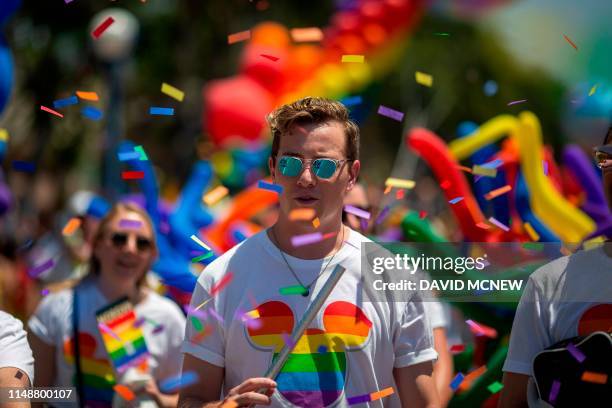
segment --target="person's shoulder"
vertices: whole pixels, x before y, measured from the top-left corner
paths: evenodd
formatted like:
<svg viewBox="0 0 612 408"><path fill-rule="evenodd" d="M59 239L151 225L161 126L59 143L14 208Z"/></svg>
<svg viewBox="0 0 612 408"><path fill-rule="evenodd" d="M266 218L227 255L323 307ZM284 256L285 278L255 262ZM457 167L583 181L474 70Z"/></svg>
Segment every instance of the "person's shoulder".
<svg viewBox="0 0 612 408"><path fill-rule="evenodd" d="M176 303L169 299L151 290L147 295L147 300L145 306L146 308L155 312L155 314L164 316L164 318L169 318L176 322L183 322L185 319L184 315L180 308Z"/></svg>
<svg viewBox="0 0 612 408"><path fill-rule="evenodd" d="M42 310L47 309L53 309L59 312L63 312L63 308L69 305L71 305L74 293L74 288L65 288L57 291L51 292L43 297L40 302L38 308Z"/></svg>
<svg viewBox="0 0 612 408"><path fill-rule="evenodd" d="M19 320L10 314L0 310L0 339L3 337L1 333L15 333L23 330L23 323Z"/></svg>

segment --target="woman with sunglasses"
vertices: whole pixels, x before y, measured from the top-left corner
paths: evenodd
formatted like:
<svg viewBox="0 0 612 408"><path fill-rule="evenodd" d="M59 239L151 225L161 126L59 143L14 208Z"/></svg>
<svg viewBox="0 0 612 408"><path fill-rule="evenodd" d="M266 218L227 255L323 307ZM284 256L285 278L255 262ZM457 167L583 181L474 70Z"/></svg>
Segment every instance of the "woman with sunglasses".
<svg viewBox="0 0 612 408"><path fill-rule="evenodd" d="M150 290L146 284L146 274L157 256L154 228L146 212L132 204L120 203L115 205L102 220L93 241L93 249L89 274L73 288L50 294L44 298L29 323L31 344L36 362L35 369L35 387L77 387L81 407L110 407L117 398L113 387L124 382L133 387L138 399L153 401L161 407L177 406L177 394L163 394L157 385L161 380L179 375L181 364L179 349L183 337L185 321L183 314L174 303ZM144 366L147 372L140 375L139 388L135 388L129 377L136 373L131 368L120 374L110 361L97 320L96 311L126 297L133 306L136 317L145 321L143 325L138 324L132 332L142 331L149 355L139 368L138 374ZM133 344L111 332L121 341L127 354ZM61 402L53 406L63 406Z"/></svg>

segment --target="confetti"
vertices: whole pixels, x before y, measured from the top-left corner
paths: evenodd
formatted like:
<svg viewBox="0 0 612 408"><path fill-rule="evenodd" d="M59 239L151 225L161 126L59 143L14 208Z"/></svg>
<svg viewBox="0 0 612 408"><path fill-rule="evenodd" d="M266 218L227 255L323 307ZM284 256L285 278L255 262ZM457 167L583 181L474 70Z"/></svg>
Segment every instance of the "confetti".
<svg viewBox="0 0 612 408"><path fill-rule="evenodd" d="M351 106L358 105L362 103L362 97L360 96L351 96L353 97L348 97L341 99L341 103L346 106Z"/></svg>
<svg viewBox="0 0 612 408"><path fill-rule="evenodd" d="M511 106L516 104L520 104L526 102L527 100L528 99L524 99L522 100L518 100L509 102L507 105L507 106Z"/></svg>
<svg viewBox="0 0 612 408"><path fill-rule="evenodd" d="M462 373L458 373L451 382L450 384L450 388L455 391L460 386L464 379L464 375Z"/></svg>
<svg viewBox="0 0 612 408"><path fill-rule="evenodd" d="M190 240L191 239L199 245L204 248L208 251L212 251L213 250L202 241L194 234L190 236Z"/></svg>
<svg viewBox="0 0 612 408"><path fill-rule="evenodd" d="M588 94L589 97L593 95L595 93L598 86L598 84L597 84L595 85L594 85L591 89Z"/></svg>
<svg viewBox="0 0 612 408"><path fill-rule="evenodd" d="M51 268L55 265L55 261L51 258L35 267L34 267L29 270L28 269L28 274L30 277L35 278L47 270Z"/></svg>
<svg viewBox="0 0 612 408"><path fill-rule="evenodd" d="M73 234L80 226L82 222L83 221L79 218L73 217L67 223L62 230L62 235L67 236L69 236Z"/></svg>
<svg viewBox="0 0 612 408"><path fill-rule="evenodd" d="M119 227L120 227L128 229L136 229L140 228L143 224L141 221L126 219L121 219L119 223Z"/></svg>
<svg viewBox="0 0 612 408"><path fill-rule="evenodd" d="M256 319L260 318L260 314L258 310L256 309L254 309L250 311L245 313L245 315L254 319Z"/></svg>
<svg viewBox="0 0 612 408"><path fill-rule="evenodd" d="M132 180L143 179L144 177L144 171L123 171L121 175L122 179L125 180Z"/></svg>
<svg viewBox="0 0 612 408"><path fill-rule="evenodd" d="M214 252L209 252L209 253L192 258L191 261L193 263L197 263L210 258L214 256Z"/></svg>
<svg viewBox="0 0 612 408"><path fill-rule="evenodd" d="M301 285L293 285L295 286L291 286L280 288L278 292L282 295L303 295L309 293L308 288L305 287Z"/></svg>
<svg viewBox="0 0 612 408"><path fill-rule="evenodd" d="M316 27L309 27L305 28L295 28L290 30L290 34L292 39L296 42L314 42L321 41L324 36L323 32L320 28Z"/></svg>
<svg viewBox="0 0 612 408"><path fill-rule="evenodd" d="M393 387L389 387L380 391L376 392L370 394L371 400L372 401L378 400L393 394L395 392L394 391Z"/></svg>
<svg viewBox="0 0 612 408"><path fill-rule="evenodd" d="M87 106L88 107L84 107L81 111L81 114L85 117L96 121L100 120L103 116L103 112L95 107Z"/></svg>
<svg viewBox="0 0 612 408"><path fill-rule="evenodd" d="M530 224L531 223L525 222L524 225L524 227L528 234L532 240L533 241L539 241L540 237Z"/></svg>
<svg viewBox="0 0 612 408"><path fill-rule="evenodd" d="M457 197L452 199L448 201L449 203L454 205L455 204L463 200L465 198L461 196L459 197Z"/></svg>
<svg viewBox="0 0 612 408"><path fill-rule="evenodd" d="M212 296L213 296L222 290L232 281L233 277L233 273L231 272L226 272L222 279L217 283L211 287L210 294Z"/></svg>
<svg viewBox="0 0 612 408"><path fill-rule="evenodd" d="M123 399L127 401L131 401L135 399L135 394L126 386L121 384L117 384L113 386L113 388Z"/></svg>
<svg viewBox="0 0 612 408"><path fill-rule="evenodd" d="M97 93L92 91L76 91L76 95L81 99L91 101L98 101L99 97Z"/></svg>
<svg viewBox="0 0 612 408"><path fill-rule="evenodd" d="M174 108L154 107L150 107L149 112L150 115L157 115L170 116L174 115Z"/></svg>
<svg viewBox="0 0 612 408"><path fill-rule="evenodd" d="M191 312L192 314L196 314L201 308L213 299L214 298L209 298L203 302L198 306L195 309L191 308L188 304L186 307L188 311L188 313Z"/></svg>
<svg viewBox="0 0 612 408"><path fill-rule="evenodd" d="M326 238L319 232L315 232L317 233L312 233L300 235L292 236L291 241L292 245L295 247L306 245L318 242Z"/></svg>
<svg viewBox="0 0 612 408"><path fill-rule="evenodd" d="M120 337L109 327L106 324L102 323L98 323L98 327L103 331L107 333L113 337L115 339L120 342L122 341Z"/></svg>
<svg viewBox="0 0 612 408"><path fill-rule="evenodd" d="M137 152L119 152L118 154L118 158L120 161L124 161L135 160L140 158L140 154Z"/></svg>
<svg viewBox="0 0 612 408"><path fill-rule="evenodd" d="M396 192L396 199L400 200L404 198L405 194L405 190L401 189Z"/></svg>
<svg viewBox="0 0 612 408"><path fill-rule="evenodd" d="M49 289L44 289L41 291L41 295L44 296L50 293Z"/></svg>
<svg viewBox="0 0 612 408"><path fill-rule="evenodd" d="M312 221L312 223L315 228L318 228L320 225L320 221L318 217L316 218Z"/></svg>
<svg viewBox="0 0 612 408"><path fill-rule="evenodd" d="M379 225L385 218L388 214L390 210L390 206L388 205L383 208L383 209L378 215L375 221L375 225Z"/></svg>
<svg viewBox="0 0 612 408"><path fill-rule="evenodd" d="M369 220L371 216L370 212L361 209L353 206L351 205L345 205L344 208L344 212L352 214L360 218L367 220Z"/></svg>
<svg viewBox="0 0 612 408"><path fill-rule="evenodd" d="M139 161L147 161L148 159L148 157L145 152L142 146L141 145L137 145L139 146L134 147L134 151L138 152L140 155Z"/></svg>
<svg viewBox="0 0 612 408"><path fill-rule="evenodd" d="M407 189L411 189L415 187L415 181L406 179L393 178L389 177L391 178L387 178L385 182L385 186L390 187L403 188Z"/></svg>
<svg viewBox="0 0 612 408"><path fill-rule="evenodd" d="M196 373L192 371L188 371L179 375L168 378L160 382L159 389L164 393L168 394L175 393L177 389L183 388L193 384L197 382L198 377Z"/></svg>
<svg viewBox="0 0 612 408"><path fill-rule="evenodd" d="M281 58L270 55L264 54L260 54L260 56L270 60L274 62L278 61Z"/></svg>
<svg viewBox="0 0 612 408"><path fill-rule="evenodd" d="M427 215L427 212L423 210L422 209L419 213L419 217L420 219L424 219Z"/></svg>
<svg viewBox="0 0 612 408"><path fill-rule="evenodd" d="M463 381L460 386L461 391L462 390L466 390L470 388L474 381L484 374L487 370L486 366L484 365L474 370L464 377Z"/></svg>
<svg viewBox="0 0 612 408"><path fill-rule="evenodd" d="M493 217L491 217L487 220L490 222L501 229L507 232L511 229Z"/></svg>
<svg viewBox="0 0 612 408"><path fill-rule="evenodd" d="M208 310L208 311L213 318L219 322L222 323L224 322L224 319L212 308Z"/></svg>
<svg viewBox="0 0 612 408"><path fill-rule="evenodd" d="M469 325L472 332L473 333L478 336L485 336L491 338L495 338L499 335L495 329L480 323L478 323L470 319L466 320L466 322Z"/></svg>
<svg viewBox="0 0 612 408"><path fill-rule="evenodd" d="M191 320L192 324L196 330L197 331L199 332L202 331L203 327L202 323L195 317L197 316L191 316Z"/></svg>
<svg viewBox="0 0 612 408"><path fill-rule="evenodd" d="M98 39L114 22L115 20L111 17L109 16L99 25L93 30L92 35L94 39Z"/></svg>
<svg viewBox="0 0 612 408"><path fill-rule="evenodd" d="M512 190L512 188L509 184L491 191L484 195L485 199L487 200L491 200L508 192Z"/></svg>
<svg viewBox="0 0 612 408"><path fill-rule="evenodd" d="M443 36L450 36L450 34L449 33L445 33L442 32L438 33L433 33L434 35Z"/></svg>
<svg viewBox="0 0 612 408"><path fill-rule="evenodd" d="M182 102L184 98L184 92L177 88L170 85L166 83L162 83L161 90L161 92L167 95L180 102Z"/></svg>
<svg viewBox="0 0 612 408"><path fill-rule="evenodd" d="M473 165L472 169L472 173L475 175L479 175L489 177L496 177L497 175L497 169L478 165Z"/></svg>
<svg viewBox="0 0 612 408"><path fill-rule="evenodd" d="M494 394L498 392L503 388L503 384L502 384L497 381L493 382L495 383L490 384L487 388L492 394Z"/></svg>
<svg viewBox="0 0 612 408"><path fill-rule="evenodd" d="M568 37L564 34L563 35L564 39L577 51L578 49L575 43Z"/></svg>
<svg viewBox="0 0 612 408"><path fill-rule="evenodd" d="M232 44L248 40L251 38L251 31L249 30L245 30L247 31L243 31L228 35L228 44Z"/></svg>
<svg viewBox="0 0 612 408"><path fill-rule="evenodd" d="M403 120L404 114L405 113L400 112L384 106L380 105L377 113L383 116L388 117L395 120L400 122Z"/></svg>
<svg viewBox="0 0 612 408"><path fill-rule="evenodd" d="M464 171L468 173L472 173L472 169L471 169L468 167L463 166L459 165L455 167L458 169Z"/></svg>
<svg viewBox="0 0 612 408"><path fill-rule="evenodd" d="M312 220L315 216L316 215L316 211L314 209L310 208L297 208L299 209L294 209L290 211L289 216L289 220L292 221L308 221Z"/></svg>
<svg viewBox="0 0 612 408"><path fill-rule="evenodd" d="M455 344L450 347L450 351L453 353L459 353L464 351L465 349L465 345L463 344Z"/></svg>
<svg viewBox="0 0 612 408"><path fill-rule="evenodd" d="M57 100L53 102L53 105L55 109L59 109L68 106L78 104L78 99L76 96L72 96L67 98Z"/></svg>
<svg viewBox="0 0 612 408"><path fill-rule="evenodd" d="M33 163L28 162L19 160L14 160L12 163L12 167L15 171L19 171L29 173L33 173L35 170L35 164Z"/></svg>
<svg viewBox="0 0 612 408"><path fill-rule="evenodd" d="M431 87L433 83L433 77L430 75L422 72L416 71L415 74L415 79L418 84L428 87Z"/></svg>
<svg viewBox="0 0 612 408"><path fill-rule="evenodd" d="M553 382L550 391L548 401L552 403L556 400L560 387L561 383L557 380L553 380Z"/></svg>
<svg viewBox="0 0 612 408"><path fill-rule="evenodd" d="M42 110L52 114L61 118L63 118L63 115L60 113L54 110L47 107L41 105L40 108Z"/></svg>
<svg viewBox="0 0 612 408"><path fill-rule="evenodd" d="M582 363L586 358L586 356L573 344L571 343L566 346L567 349L574 358L580 363Z"/></svg>
<svg viewBox="0 0 612 408"><path fill-rule="evenodd" d="M9 139L9 135L7 130L5 129L0 128L0 141L7 141Z"/></svg>
<svg viewBox="0 0 612 408"><path fill-rule="evenodd" d="M365 394L363 395L351 397L347 397L347 401L349 405L353 405L370 402L370 394Z"/></svg>
<svg viewBox="0 0 612 408"><path fill-rule="evenodd" d="M327 351L327 347L324 345L320 345L317 350L317 352L323 354L321 353L326 353Z"/></svg>
<svg viewBox="0 0 612 408"><path fill-rule="evenodd" d="M283 191L283 187L279 185L271 183L268 183L262 180L261 179L258 183L258 188L259 188L276 192L276 193L281 194Z"/></svg>
<svg viewBox="0 0 612 408"><path fill-rule="evenodd" d="M600 384L606 384L608 380L608 375L604 373L600 373L588 371L585 371L582 375L581 380L587 382L595 383Z"/></svg>
<svg viewBox="0 0 612 408"><path fill-rule="evenodd" d="M365 59L363 55L342 55L341 62L344 63L364 63Z"/></svg>
<svg viewBox="0 0 612 408"><path fill-rule="evenodd" d="M207 206L211 206L218 202L219 201L229 193L229 189L224 186L221 185L214 188L214 189L210 191L203 197L203 201L205 202Z"/></svg>

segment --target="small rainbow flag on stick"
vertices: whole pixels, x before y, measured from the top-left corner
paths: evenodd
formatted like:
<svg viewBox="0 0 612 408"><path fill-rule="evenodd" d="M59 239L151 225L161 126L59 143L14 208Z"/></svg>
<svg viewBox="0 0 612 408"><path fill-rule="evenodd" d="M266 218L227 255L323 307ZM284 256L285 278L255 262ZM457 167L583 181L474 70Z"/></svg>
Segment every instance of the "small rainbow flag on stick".
<svg viewBox="0 0 612 408"><path fill-rule="evenodd" d="M123 298L97 311L96 316L102 339L111 361L117 372L121 373L131 366L139 365L145 362L149 354L141 327L135 324L137 319L132 305L127 298Z"/></svg>

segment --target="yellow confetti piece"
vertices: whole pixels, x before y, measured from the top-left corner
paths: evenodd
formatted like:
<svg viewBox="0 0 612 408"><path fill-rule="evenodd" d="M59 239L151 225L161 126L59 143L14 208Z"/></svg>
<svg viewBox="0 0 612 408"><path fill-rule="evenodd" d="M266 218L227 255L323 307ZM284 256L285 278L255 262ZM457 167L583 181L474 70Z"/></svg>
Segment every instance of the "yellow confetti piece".
<svg viewBox="0 0 612 408"><path fill-rule="evenodd" d="M249 317L256 319L256 318L260 318L260 314L257 309L254 309L244 314L247 315Z"/></svg>
<svg viewBox="0 0 612 408"><path fill-rule="evenodd" d="M229 193L229 190L225 187L221 185L214 188L214 189L210 191L203 197L203 201L205 202L207 206L212 206L224 197Z"/></svg>
<svg viewBox="0 0 612 408"><path fill-rule="evenodd" d="M352 62L357 63L364 63L365 58L364 57L363 55L342 55L342 59L341 62L344 63L348 63Z"/></svg>
<svg viewBox="0 0 612 408"><path fill-rule="evenodd" d="M493 168L490 168L477 165L473 165L472 170L473 174L475 175L479 175L489 177L496 177L497 173L497 169Z"/></svg>
<svg viewBox="0 0 612 408"><path fill-rule="evenodd" d="M324 36L323 32L320 28L316 27L309 27L305 28L295 28L290 30L290 34L294 42L314 42L321 41Z"/></svg>
<svg viewBox="0 0 612 408"><path fill-rule="evenodd" d="M248 40L251 38L251 33L250 29L245 31L239 32L232 34L228 35L228 44L232 44L243 41Z"/></svg>
<svg viewBox="0 0 612 408"><path fill-rule="evenodd" d="M316 213L314 209L310 208L300 208L292 210L289 214L289 220L294 221L309 221L311 220L315 217Z"/></svg>
<svg viewBox="0 0 612 408"><path fill-rule="evenodd" d="M414 188L415 184L416 184L415 181L406 179L393 178L389 177L385 182L385 186L390 187L394 187L401 188L410 189Z"/></svg>
<svg viewBox="0 0 612 408"><path fill-rule="evenodd" d="M99 99L98 94L95 92L80 91L76 91L76 95L81 99L91 101L98 101Z"/></svg>
<svg viewBox="0 0 612 408"><path fill-rule="evenodd" d="M595 93L598 86L598 84L597 84L593 86L590 91L588 95L589 97L593 95Z"/></svg>
<svg viewBox="0 0 612 408"><path fill-rule="evenodd" d="M0 129L0 141L8 141L9 137L8 131L5 129Z"/></svg>
<svg viewBox="0 0 612 408"><path fill-rule="evenodd" d="M416 71L415 74L415 78L417 83L424 86L431 87L433 84L433 77L430 75L422 72Z"/></svg>
<svg viewBox="0 0 612 408"><path fill-rule="evenodd" d="M530 224L531 223L525 222L524 225L524 227L528 234L532 240L533 241L539 241L540 237Z"/></svg>
<svg viewBox="0 0 612 408"><path fill-rule="evenodd" d="M181 102L183 101L184 97L184 92L166 83L162 83L161 92Z"/></svg>
<svg viewBox="0 0 612 408"><path fill-rule="evenodd" d="M203 242L195 235L192 235L190 238L199 245L206 249L206 250L211 251L211 248L209 247Z"/></svg>
<svg viewBox="0 0 612 408"><path fill-rule="evenodd" d="M312 221L312 223L315 228L318 228L320 225L320 221L318 217L316 218Z"/></svg>
<svg viewBox="0 0 612 408"><path fill-rule="evenodd" d="M71 218L68 222L64 227L61 233L65 236L69 236L73 234L80 226L82 221L80 218Z"/></svg>

